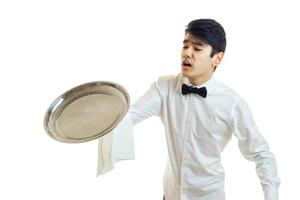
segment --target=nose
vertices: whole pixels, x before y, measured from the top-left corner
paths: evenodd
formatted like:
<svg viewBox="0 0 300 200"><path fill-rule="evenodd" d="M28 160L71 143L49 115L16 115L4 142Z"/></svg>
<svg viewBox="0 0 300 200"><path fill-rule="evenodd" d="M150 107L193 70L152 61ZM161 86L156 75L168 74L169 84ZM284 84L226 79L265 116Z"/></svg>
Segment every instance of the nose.
<svg viewBox="0 0 300 200"><path fill-rule="evenodd" d="M192 56L192 48L190 47L183 49L182 54L184 58L191 58Z"/></svg>

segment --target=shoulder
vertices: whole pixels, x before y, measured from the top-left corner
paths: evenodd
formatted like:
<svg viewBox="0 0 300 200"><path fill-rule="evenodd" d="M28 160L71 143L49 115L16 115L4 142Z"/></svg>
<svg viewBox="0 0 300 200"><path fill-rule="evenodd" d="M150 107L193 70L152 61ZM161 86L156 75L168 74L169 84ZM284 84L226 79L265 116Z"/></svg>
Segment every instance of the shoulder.
<svg viewBox="0 0 300 200"><path fill-rule="evenodd" d="M156 80L157 86L164 88L169 87L172 85L176 84L179 77L179 75L166 75L158 77L157 82Z"/></svg>
<svg viewBox="0 0 300 200"><path fill-rule="evenodd" d="M158 90L161 94L167 94L172 90L175 88L179 78L179 75L165 75L158 77L154 84Z"/></svg>
<svg viewBox="0 0 300 200"><path fill-rule="evenodd" d="M169 83L173 81L176 81L179 75L165 75L158 77L158 80L156 81L163 83Z"/></svg>
<svg viewBox="0 0 300 200"><path fill-rule="evenodd" d="M217 81L215 82L216 86L213 92L212 93L212 98L213 102L217 102L217 105L220 105L220 107L225 108L230 113L231 113L235 110L248 110L250 109L248 104L246 100L235 90L231 87L219 81Z"/></svg>
<svg viewBox="0 0 300 200"><path fill-rule="evenodd" d="M230 102L231 108L232 111L247 112L251 112L248 104L246 100L237 92L232 88L229 86L224 84L224 83L217 81L216 80L218 94L222 99L223 102L228 101L226 102Z"/></svg>
<svg viewBox="0 0 300 200"><path fill-rule="evenodd" d="M215 81L216 87L216 88L214 92L215 94L216 95L220 97L228 100L235 104L241 100L243 100L243 99L238 92L237 92L231 87L217 80Z"/></svg>

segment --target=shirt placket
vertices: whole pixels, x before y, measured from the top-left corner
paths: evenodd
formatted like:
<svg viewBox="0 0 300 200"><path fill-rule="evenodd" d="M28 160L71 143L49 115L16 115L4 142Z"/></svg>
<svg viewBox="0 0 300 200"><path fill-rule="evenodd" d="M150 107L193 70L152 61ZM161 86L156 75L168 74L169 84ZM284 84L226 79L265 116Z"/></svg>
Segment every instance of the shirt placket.
<svg viewBox="0 0 300 200"><path fill-rule="evenodd" d="M187 174L188 172L187 168L188 168L189 157L188 150L188 145L190 140L191 134L191 119L190 106L191 96L193 95L189 95L188 98L187 103L188 105L185 122L185 128L183 140L182 156L181 161L180 180L180 192L181 200L188 200L188 192L187 188L186 179L188 178Z"/></svg>

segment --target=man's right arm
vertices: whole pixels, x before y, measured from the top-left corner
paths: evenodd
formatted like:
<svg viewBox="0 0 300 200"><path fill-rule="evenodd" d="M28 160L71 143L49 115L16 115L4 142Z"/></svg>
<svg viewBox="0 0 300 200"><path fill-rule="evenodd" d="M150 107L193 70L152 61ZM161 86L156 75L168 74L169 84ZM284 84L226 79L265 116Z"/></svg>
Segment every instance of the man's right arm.
<svg viewBox="0 0 300 200"><path fill-rule="evenodd" d="M126 115L122 121L109 133L102 137L98 141L98 160L97 175L103 174L111 171L114 167L114 163L119 160L129 160L134 159L134 153L133 130L133 126L138 123L148 118L153 115L159 115L161 111L162 103L162 95L159 89L159 81L155 81L151 86L149 90L142 96L132 105L130 107Z"/></svg>
<svg viewBox="0 0 300 200"><path fill-rule="evenodd" d="M160 114L162 105L162 95L159 89L159 83L158 81L153 83L148 91L142 96L132 105L131 105L127 114L130 118L132 122L132 125L134 125L145 119L149 118L149 117L154 115L157 116Z"/></svg>

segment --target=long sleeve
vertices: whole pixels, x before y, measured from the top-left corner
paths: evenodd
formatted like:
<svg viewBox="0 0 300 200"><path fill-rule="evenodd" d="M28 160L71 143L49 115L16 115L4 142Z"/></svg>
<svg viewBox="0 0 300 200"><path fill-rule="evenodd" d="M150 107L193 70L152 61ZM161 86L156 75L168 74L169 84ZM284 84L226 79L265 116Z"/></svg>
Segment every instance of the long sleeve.
<svg viewBox="0 0 300 200"><path fill-rule="evenodd" d="M146 119L153 115L158 116L161 110L162 103L161 92L159 88L159 82L157 81L152 84L150 89L133 104L130 108L128 112L128 114L130 117L133 125L135 125L141 121Z"/></svg>
<svg viewBox="0 0 300 200"><path fill-rule="evenodd" d="M130 160L134 159L134 153L133 130L133 126L143 120L153 115L159 115L161 108L161 97L158 86L160 85L158 81L152 84L149 90L134 103L129 109L126 115L122 121L109 133L102 137L98 141L98 158L97 175L104 174L110 171L114 168L114 162L122 160Z"/></svg>
<svg viewBox="0 0 300 200"><path fill-rule="evenodd" d="M242 154L247 160L254 161L256 165L256 172L260 180L264 193L265 200L278 200L278 189L280 184L280 180L277 174L277 167L274 155L270 152L268 144L264 137L260 133L253 119L252 114L246 102L241 98L236 104L233 109L231 117L232 121L232 128L234 133L238 140L239 148Z"/></svg>

